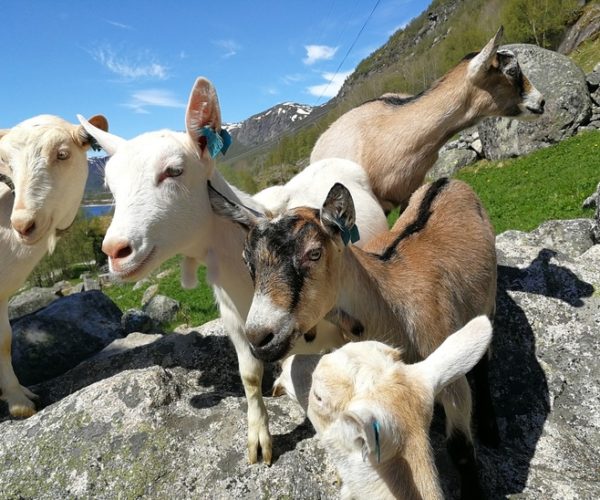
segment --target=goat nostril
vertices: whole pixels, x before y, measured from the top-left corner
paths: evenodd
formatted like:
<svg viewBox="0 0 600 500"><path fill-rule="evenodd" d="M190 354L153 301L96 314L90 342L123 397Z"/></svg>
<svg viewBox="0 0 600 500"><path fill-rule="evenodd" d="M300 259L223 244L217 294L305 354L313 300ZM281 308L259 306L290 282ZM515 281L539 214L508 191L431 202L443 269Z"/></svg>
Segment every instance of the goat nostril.
<svg viewBox="0 0 600 500"><path fill-rule="evenodd" d="M545 105L545 101L543 98L540 104L540 110L542 110L543 112Z"/></svg>
<svg viewBox="0 0 600 500"><path fill-rule="evenodd" d="M32 221L23 231L21 234L25 235L23 236L28 236L32 234L34 231L36 227L36 225L34 221Z"/></svg>
<svg viewBox="0 0 600 500"><path fill-rule="evenodd" d="M118 259L127 257L132 254L132 249L129 245L124 247L120 248L116 253L113 258L114 258Z"/></svg>
<svg viewBox="0 0 600 500"><path fill-rule="evenodd" d="M261 348L266 346L274 339L274 335L273 333L269 333L262 339L259 345Z"/></svg>

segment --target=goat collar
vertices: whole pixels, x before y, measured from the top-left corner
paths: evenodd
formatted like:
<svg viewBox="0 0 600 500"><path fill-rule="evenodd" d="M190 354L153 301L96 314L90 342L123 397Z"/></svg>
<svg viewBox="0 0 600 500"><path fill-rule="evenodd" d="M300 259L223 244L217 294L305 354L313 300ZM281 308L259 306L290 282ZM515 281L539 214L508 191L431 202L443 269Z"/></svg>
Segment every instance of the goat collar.
<svg viewBox="0 0 600 500"><path fill-rule="evenodd" d="M221 129L218 133L212 128L208 126L205 126L197 130L200 137L206 137L206 143L210 156L214 159L220 151L224 156L232 142L231 136L225 129Z"/></svg>

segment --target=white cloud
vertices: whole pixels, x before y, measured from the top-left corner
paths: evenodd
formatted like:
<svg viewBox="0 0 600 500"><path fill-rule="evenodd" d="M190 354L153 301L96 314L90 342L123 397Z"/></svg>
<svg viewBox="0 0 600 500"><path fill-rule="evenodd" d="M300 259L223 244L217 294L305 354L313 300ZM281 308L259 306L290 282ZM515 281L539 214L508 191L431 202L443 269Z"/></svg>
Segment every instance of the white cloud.
<svg viewBox="0 0 600 500"><path fill-rule="evenodd" d="M97 61L113 73L126 80L135 80L147 78L163 80L168 78L168 67L151 60L147 55L137 57L137 61L132 62L130 59L117 55L109 48L101 48L92 52L92 56ZM146 62L141 60L146 58Z"/></svg>
<svg viewBox="0 0 600 500"><path fill-rule="evenodd" d="M132 26L115 21L109 20L110 19L105 19L105 22L115 27L122 28L120 29L132 30L133 28Z"/></svg>
<svg viewBox="0 0 600 500"><path fill-rule="evenodd" d="M146 90L141 90L133 93L130 102L123 105L131 109L136 113L143 114L149 114L148 107L185 108L185 103L180 101L169 91L157 89L150 89Z"/></svg>
<svg viewBox="0 0 600 500"><path fill-rule="evenodd" d="M305 75L301 74L290 74L282 77L281 80L284 84L289 85L291 85L297 83L306 79Z"/></svg>
<svg viewBox="0 0 600 500"><path fill-rule="evenodd" d="M237 54L241 47L236 41L229 39L227 40L221 40L213 41L213 44L225 51L222 57L227 58L231 57Z"/></svg>
<svg viewBox="0 0 600 500"><path fill-rule="evenodd" d="M307 87L307 91L312 95L318 97L329 97L327 98L335 97L346 79L353 71L353 70L337 74L329 72L322 73L322 77L326 80L326 83Z"/></svg>
<svg viewBox="0 0 600 500"><path fill-rule="evenodd" d="M307 54L306 58L303 59L304 64L311 65L318 61L325 60L331 60L335 55L339 47L332 47L324 45L307 45L305 47Z"/></svg>

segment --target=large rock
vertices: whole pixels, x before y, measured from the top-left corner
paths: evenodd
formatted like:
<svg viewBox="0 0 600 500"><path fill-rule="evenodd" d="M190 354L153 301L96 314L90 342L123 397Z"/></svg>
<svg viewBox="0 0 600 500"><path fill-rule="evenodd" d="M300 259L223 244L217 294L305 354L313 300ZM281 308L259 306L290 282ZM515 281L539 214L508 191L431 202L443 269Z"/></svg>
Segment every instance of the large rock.
<svg viewBox="0 0 600 500"><path fill-rule="evenodd" d="M591 4L586 9L584 13L579 18L576 23L571 26L567 31L557 51L563 54L569 54L576 49L584 42L597 36L600 31L600 5Z"/></svg>
<svg viewBox="0 0 600 500"><path fill-rule="evenodd" d="M336 498L340 493L327 451L321 448L298 407L286 398L266 398L274 440L274 464L270 467L246 464L246 404L238 375L236 355L217 320L194 332L152 336L133 334L108 346L102 353L61 376L32 388L41 396L42 411L26 421L0 421L0 498L244 498ZM597 458L600 447L600 343L598 335L600 312L600 245L591 245L588 233L590 220L550 221L531 233L511 232L498 236L499 274L497 310L491 364L492 393L501 435L499 449L478 448L482 479L490 498L516 497L530 499L600 498L600 484L597 479ZM445 450L442 419L437 414L430 434L446 498L457 497L457 477ZM272 367L267 366L265 392L273 379Z"/></svg>
<svg viewBox="0 0 600 500"><path fill-rule="evenodd" d="M12 356L14 370L22 384L28 385L40 382L62 374L88 357L99 351L114 340L122 336L121 323L121 311L107 296L97 291L91 291L60 298L39 312L22 317L12 324L13 335Z"/></svg>
<svg viewBox="0 0 600 500"><path fill-rule="evenodd" d="M545 113L535 121L524 121L506 118L489 118L481 122L478 128L483 147L483 153L486 158L494 160L523 155L558 142L573 135L581 125L586 125L591 116L591 102L584 73L576 64L564 55L532 45L516 44L502 47L513 51L517 56L523 71L539 91L543 93L546 101Z"/></svg>
<svg viewBox="0 0 600 500"><path fill-rule="evenodd" d="M13 297L9 300L8 309L9 320L13 320L20 317L34 312L45 307L59 298L59 297L52 288L33 287Z"/></svg>
<svg viewBox="0 0 600 500"><path fill-rule="evenodd" d="M432 168L427 175L428 179L433 180L443 177L451 177L460 169L476 161L478 157L476 152L471 149L460 149L452 149L440 151L439 157Z"/></svg>
<svg viewBox="0 0 600 500"><path fill-rule="evenodd" d="M177 300L161 295L154 295L143 307L143 311L154 321L158 324L166 323L174 320L181 306Z"/></svg>

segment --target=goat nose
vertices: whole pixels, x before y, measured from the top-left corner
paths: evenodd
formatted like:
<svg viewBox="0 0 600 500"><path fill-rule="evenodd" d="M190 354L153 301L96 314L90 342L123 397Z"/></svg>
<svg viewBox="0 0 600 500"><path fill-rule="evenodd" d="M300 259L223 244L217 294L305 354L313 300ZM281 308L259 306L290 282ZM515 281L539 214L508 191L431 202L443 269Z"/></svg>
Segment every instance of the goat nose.
<svg viewBox="0 0 600 500"><path fill-rule="evenodd" d="M263 348L267 346L274 340L275 336L271 329L258 329L256 330L247 331L247 335L249 340L253 347L258 348Z"/></svg>
<svg viewBox="0 0 600 500"><path fill-rule="evenodd" d="M543 113L545 105L545 99L542 99L539 106L540 112L542 112Z"/></svg>
<svg viewBox="0 0 600 500"><path fill-rule="evenodd" d="M12 227L14 228L17 233L24 237L30 236L34 232L36 227L35 220L31 218L14 218L11 222Z"/></svg>
<svg viewBox="0 0 600 500"><path fill-rule="evenodd" d="M125 258L132 254L133 251L128 240L110 240L104 239L102 246L102 251L108 256L113 259L120 259Z"/></svg>

